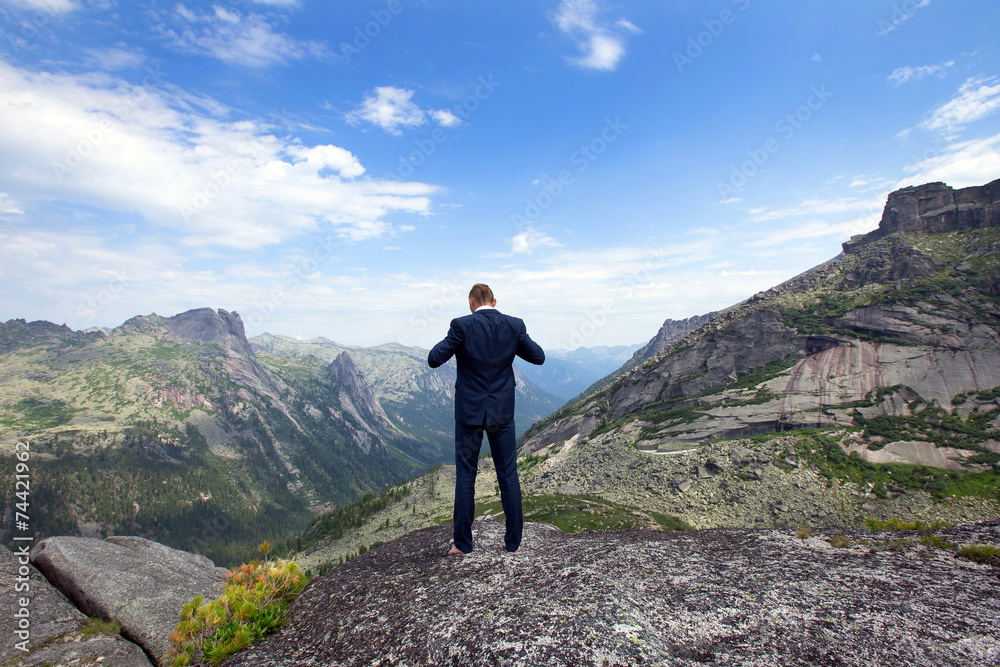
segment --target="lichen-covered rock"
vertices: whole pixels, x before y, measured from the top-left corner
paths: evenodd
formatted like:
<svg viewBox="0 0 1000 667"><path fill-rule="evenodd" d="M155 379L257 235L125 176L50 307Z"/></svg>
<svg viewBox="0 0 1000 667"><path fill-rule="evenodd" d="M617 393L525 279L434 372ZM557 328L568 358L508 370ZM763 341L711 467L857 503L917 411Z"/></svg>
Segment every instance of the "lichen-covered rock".
<svg viewBox="0 0 1000 667"><path fill-rule="evenodd" d="M995 568L957 559L949 551L922 546L915 535L849 533L847 548L835 548L821 535L801 540L785 530L716 530L667 533L633 531L566 535L545 524L528 524L521 551L511 555L502 549L502 524L489 520L475 523L477 550L467 556L445 557L451 529L447 525L417 531L355 559L311 584L291 607L289 621L277 634L225 661L225 667L489 665L694 665L698 664L781 665L995 665L1000 658L1000 579ZM973 542L1000 544L1000 522L940 531L939 536L958 544Z"/></svg>
<svg viewBox="0 0 1000 667"><path fill-rule="evenodd" d="M28 562L28 558L12 552L5 547L0 547L0 604L8 624L0 642L0 664L4 667L24 667L104 663L116 667L153 667L141 648L121 638L104 635L88 635L81 631L85 626L86 616L55 588ZM25 628L19 628L23 617L26 621Z"/></svg>
<svg viewBox="0 0 1000 667"><path fill-rule="evenodd" d="M85 614L119 622L123 635L140 645L157 660L162 662L170 648L169 635L177 625L180 608L196 595L203 595L208 599L218 598L223 589L227 571L203 557L177 550L137 537L112 538L116 541L77 537L54 537L42 541L31 551L31 562Z"/></svg>

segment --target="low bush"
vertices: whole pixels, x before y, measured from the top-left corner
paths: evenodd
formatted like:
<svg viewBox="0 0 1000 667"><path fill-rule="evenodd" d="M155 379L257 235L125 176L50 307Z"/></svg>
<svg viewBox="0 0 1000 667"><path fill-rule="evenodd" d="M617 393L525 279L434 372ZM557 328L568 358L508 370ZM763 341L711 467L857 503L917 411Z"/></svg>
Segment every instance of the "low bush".
<svg viewBox="0 0 1000 667"><path fill-rule="evenodd" d="M263 557L230 571L223 594L216 600L207 603L201 595L194 598L180 611L180 622L171 636L172 650L169 664L175 667L218 665L230 655L251 645L277 629L285 620L287 607L308 583L295 561L269 560L270 545L266 542L259 547Z"/></svg>

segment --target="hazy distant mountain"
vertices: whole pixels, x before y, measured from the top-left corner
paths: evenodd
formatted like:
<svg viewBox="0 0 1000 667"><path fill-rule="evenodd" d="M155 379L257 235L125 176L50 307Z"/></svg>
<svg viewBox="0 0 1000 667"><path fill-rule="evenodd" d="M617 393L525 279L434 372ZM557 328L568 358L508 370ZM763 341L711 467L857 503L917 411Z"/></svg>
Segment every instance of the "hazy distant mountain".
<svg viewBox="0 0 1000 667"><path fill-rule="evenodd" d="M561 398L564 402L578 395L589 387L596 381L617 369L627 362L642 345L621 345L617 346L580 347L574 350L546 350L546 362L540 367L516 359L515 364L525 376L544 390Z"/></svg>

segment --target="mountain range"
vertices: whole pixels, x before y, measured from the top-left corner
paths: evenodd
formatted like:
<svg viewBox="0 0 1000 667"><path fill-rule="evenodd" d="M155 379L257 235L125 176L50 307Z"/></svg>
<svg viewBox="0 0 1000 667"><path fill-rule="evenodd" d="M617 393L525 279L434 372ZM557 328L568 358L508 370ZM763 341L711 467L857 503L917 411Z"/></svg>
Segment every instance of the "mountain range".
<svg viewBox="0 0 1000 667"><path fill-rule="evenodd" d="M281 540L303 527L318 512L347 503L452 458L454 363L435 371L427 367L425 350L394 345L371 348L344 347L322 339L304 342L267 334L248 341L238 313L202 308L172 316L140 315L111 330L76 331L44 321L10 320L0 326L0 446L11 452L16 442L31 442L32 526L39 536L136 534L209 555L219 562L230 563L246 557L262 539ZM555 409L561 402L518 375L518 418L522 429ZM9 502L0 533L9 538L14 519Z"/></svg>
<svg viewBox="0 0 1000 667"><path fill-rule="evenodd" d="M891 192L877 230L844 242L844 253L796 277L724 310L678 322L667 320L657 335L622 365L556 412L534 424L522 438L520 471L528 517L568 529L690 526L695 528L787 526L807 536L813 528L896 526L922 527L994 519L1000 515L1000 181L958 191L938 182ZM359 511L352 531L328 530L323 516L304 534L300 562L322 569L415 529L449 521L451 469L445 468L405 485ZM479 519L503 517L496 490L488 479L476 486Z"/></svg>

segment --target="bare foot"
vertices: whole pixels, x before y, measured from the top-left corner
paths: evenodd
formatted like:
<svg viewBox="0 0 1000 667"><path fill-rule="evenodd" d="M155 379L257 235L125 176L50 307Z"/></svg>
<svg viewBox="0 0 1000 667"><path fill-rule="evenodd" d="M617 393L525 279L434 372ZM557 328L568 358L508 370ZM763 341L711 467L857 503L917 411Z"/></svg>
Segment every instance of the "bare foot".
<svg viewBox="0 0 1000 667"><path fill-rule="evenodd" d="M448 551L447 555L464 555L465 553L453 545L449 551Z"/></svg>

